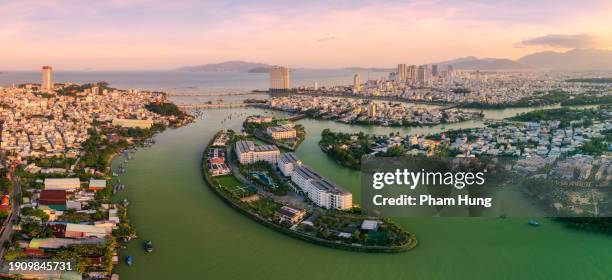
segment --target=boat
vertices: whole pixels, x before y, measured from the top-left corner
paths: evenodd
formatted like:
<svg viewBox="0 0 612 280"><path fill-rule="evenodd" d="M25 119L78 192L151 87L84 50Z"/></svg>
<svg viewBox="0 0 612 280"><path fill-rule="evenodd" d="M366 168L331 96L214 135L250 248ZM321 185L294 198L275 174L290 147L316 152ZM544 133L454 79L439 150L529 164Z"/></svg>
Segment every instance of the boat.
<svg viewBox="0 0 612 280"><path fill-rule="evenodd" d="M133 260L132 256L127 256L126 259L126 264L129 266L131 266L133 262Z"/></svg>
<svg viewBox="0 0 612 280"><path fill-rule="evenodd" d="M149 253L153 252L153 245L152 241L148 240L150 241L146 241L144 245L145 251Z"/></svg>
<svg viewBox="0 0 612 280"><path fill-rule="evenodd" d="M529 225L534 226L538 226L541 224L536 220L530 220L528 223Z"/></svg>

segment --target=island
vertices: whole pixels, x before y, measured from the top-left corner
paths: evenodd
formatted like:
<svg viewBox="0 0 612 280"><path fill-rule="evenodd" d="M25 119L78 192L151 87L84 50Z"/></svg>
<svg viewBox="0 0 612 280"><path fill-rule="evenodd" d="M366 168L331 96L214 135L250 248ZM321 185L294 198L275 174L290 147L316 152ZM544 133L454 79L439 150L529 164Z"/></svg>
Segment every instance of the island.
<svg viewBox="0 0 612 280"><path fill-rule="evenodd" d="M274 145L257 145L253 140L229 130L222 130L208 143L202 158L202 166L203 176L211 190L230 206L258 223L298 239L333 248L364 252L383 252L392 253L408 251L417 245L417 240L414 235L406 231L389 219L365 214L360 208L352 204L352 194L330 181L303 163L292 153L283 153ZM328 197L336 197L332 200L313 200L314 196L324 194ZM288 191L275 191L281 184L289 187Z"/></svg>

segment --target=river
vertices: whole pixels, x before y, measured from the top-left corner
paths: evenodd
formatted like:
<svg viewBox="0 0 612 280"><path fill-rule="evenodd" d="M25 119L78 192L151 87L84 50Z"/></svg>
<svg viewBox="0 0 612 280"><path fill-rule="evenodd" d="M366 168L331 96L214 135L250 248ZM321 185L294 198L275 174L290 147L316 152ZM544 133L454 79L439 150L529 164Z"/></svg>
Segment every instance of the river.
<svg viewBox="0 0 612 280"><path fill-rule="evenodd" d="M540 220L542 226L535 228L527 225L527 219L447 218L395 218L405 229L416 234L420 243L414 251L397 254L373 254L350 252L322 247L291 238L255 223L229 207L209 190L201 175L201 154L206 144L217 130L223 127L239 130L245 115L265 113L260 109L244 109L204 110L204 119L183 128L169 130L155 137L157 143L152 147L139 150L127 165L128 172L120 177L126 188L115 199L129 198L129 216L141 239L130 242L127 249L121 252L122 261L118 269L122 279L571 279L612 279L611 253L612 237L575 231L551 220ZM353 192L355 201L359 203L359 173L339 166L320 151L317 145L322 130L328 128L337 131L385 134L397 131L403 133L434 133L442 131L442 126L415 128L393 128L348 125L329 121L305 119L298 122L306 128L307 137L297 151L298 156L307 164L332 180ZM498 119L519 113L527 109L485 110L485 118ZM448 124L443 128L448 129L482 126L482 121L471 121L458 124ZM147 255L142 248L142 241L148 239L154 240L155 252ZM128 267L123 264L123 258L128 254L134 256L134 266ZM118 164L124 160L118 157L113 164Z"/></svg>

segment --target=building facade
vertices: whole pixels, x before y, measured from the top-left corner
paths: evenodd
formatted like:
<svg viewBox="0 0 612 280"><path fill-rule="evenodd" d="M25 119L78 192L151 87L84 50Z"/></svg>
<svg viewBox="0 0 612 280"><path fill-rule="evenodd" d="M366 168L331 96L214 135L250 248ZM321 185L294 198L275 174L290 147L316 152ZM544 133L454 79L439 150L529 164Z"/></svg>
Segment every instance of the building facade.
<svg viewBox="0 0 612 280"><path fill-rule="evenodd" d="M309 199L322 208L330 209L347 210L352 208L352 194L328 180L305 165L296 166L291 174L291 180L294 183L306 193Z"/></svg>
<svg viewBox="0 0 612 280"><path fill-rule="evenodd" d="M284 176L290 177L294 169L300 166L301 166L302 162L297 157L294 153L283 153L280 157L278 163L278 167L281 172Z"/></svg>
<svg viewBox="0 0 612 280"><path fill-rule="evenodd" d="M260 161L265 161L271 164L276 165L279 159L280 155L280 150L274 145L265 145L257 146L251 141L238 141L235 145L235 152L238 159L241 164L251 164Z"/></svg>
<svg viewBox="0 0 612 280"><path fill-rule="evenodd" d="M272 66L270 69L270 92L288 92L290 89L290 75L288 67L278 66Z"/></svg>
<svg viewBox="0 0 612 280"><path fill-rule="evenodd" d="M52 67L50 66L43 66L42 69L42 77L41 90L45 92L49 92L53 90L52 73Z"/></svg>
<svg viewBox="0 0 612 280"><path fill-rule="evenodd" d="M286 127L284 126L271 126L273 127L268 127L266 130L267 134L271 136L272 138L276 140L283 139L288 139L295 138L297 137L297 133L295 129Z"/></svg>

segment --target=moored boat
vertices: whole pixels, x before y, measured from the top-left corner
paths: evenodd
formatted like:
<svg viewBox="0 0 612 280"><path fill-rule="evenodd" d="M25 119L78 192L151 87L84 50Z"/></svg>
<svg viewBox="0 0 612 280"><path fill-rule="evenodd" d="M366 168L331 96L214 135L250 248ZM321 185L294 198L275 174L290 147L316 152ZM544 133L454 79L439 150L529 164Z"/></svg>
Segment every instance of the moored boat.
<svg viewBox="0 0 612 280"><path fill-rule="evenodd" d="M144 245L145 251L149 253L153 252L153 245L152 241L148 240L150 241L146 241Z"/></svg>

